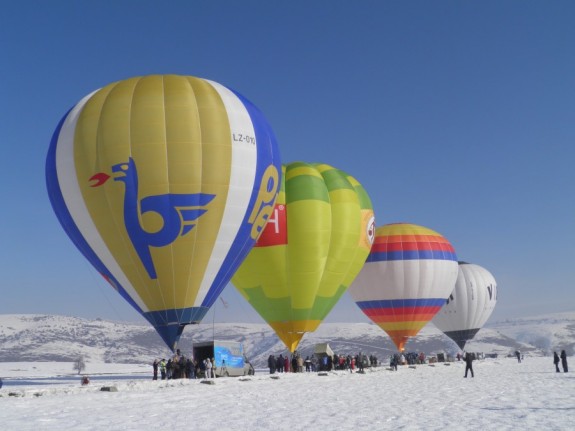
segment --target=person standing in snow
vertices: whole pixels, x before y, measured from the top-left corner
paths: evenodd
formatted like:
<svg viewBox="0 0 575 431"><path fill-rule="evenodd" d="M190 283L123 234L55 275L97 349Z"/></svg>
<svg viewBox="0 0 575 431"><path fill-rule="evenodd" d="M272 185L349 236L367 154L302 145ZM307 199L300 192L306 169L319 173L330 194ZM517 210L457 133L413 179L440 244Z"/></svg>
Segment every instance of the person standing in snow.
<svg viewBox="0 0 575 431"><path fill-rule="evenodd" d="M474 359L474 355L470 353L466 352L464 352L464 359L466 364L465 373L464 377L467 378L468 371L472 372L471 373L471 377L473 378L474 376L474 372L472 367L472 363Z"/></svg>
<svg viewBox="0 0 575 431"><path fill-rule="evenodd" d="M298 354L297 359L297 364L298 372L303 372L303 369L304 361L302 356Z"/></svg>
<svg viewBox="0 0 575 431"><path fill-rule="evenodd" d="M360 373L364 373L364 365L363 356L362 352L358 352L360 353L356 356L356 363L358 367L358 372Z"/></svg>
<svg viewBox="0 0 575 431"><path fill-rule="evenodd" d="M270 374L274 374L276 369L276 359L273 354L270 354L268 358L268 367L270 371Z"/></svg>
<svg viewBox="0 0 575 431"><path fill-rule="evenodd" d="M307 372L311 372L311 364L312 364L311 360L309 356L307 356L304 362L305 364L306 373Z"/></svg>
<svg viewBox="0 0 575 431"><path fill-rule="evenodd" d="M162 359L159 364L160 372L161 376L161 380L165 380L166 378L166 363L165 359Z"/></svg>
<svg viewBox="0 0 575 431"><path fill-rule="evenodd" d="M520 362L521 364L521 354L519 350L518 349L515 353L519 364Z"/></svg>
<svg viewBox="0 0 575 431"><path fill-rule="evenodd" d="M206 373L206 378L212 378L212 363L209 357L205 359Z"/></svg>
<svg viewBox="0 0 575 431"><path fill-rule="evenodd" d="M558 354L556 353L558 352L554 352L554 360L553 360L556 370L557 373L561 372L560 371L559 366L560 359Z"/></svg>
<svg viewBox="0 0 575 431"><path fill-rule="evenodd" d="M420 352L419 357L418 355L418 360L420 364L425 364L425 356L424 352Z"/></svg>
<svg viewBox="0 0 575 431"><path fill-rule="evenodd" d="M180 379L181 378L187 378L188 376L186 372L186 358L184 355L180 355L179 362Z"/></svg>
<svg viewBox="0 0 575 431"><path fill-rule="evenodd" d="M188 379L194 379L195 377L195 365L192 359L193 358L187 358L185 366L186 371L186 375Z"/></svg>
<svg viewBox="0 0 575 431"><path fill-rule="evenodd" d="M568 368L566 351L564 350L562 350L560 356L563 370L565 373L568 372Z"/></svg>
<svg viewBox="0 0 575 431"><path fill-rule="evenodd" d="M172 363L172 359L168 359L166 366L166 376L168 380L172 379L172 374L173 368Z"/></svg>
<svg viewBox="0 0 575 431"><path fill-rule="evenodd" d="M157 380L158 374L158 360L156 359L154 359L154 361L152 365L153 367L153 380Z"/></svg>
<svg viewBox="0 0 575 431"><path fill-rule="evenodd" d="M397 368L399 360L398 355L396 354L394 354L390 356L390 366L392 370L397 371L398 368Z"/></svg>
<svg viewBox="0 0 575 431"><path fill-rule="evenodd" d="M179 349L177 349L175 354L172 358L172 379L179 379L181 376L180 363L180 359L181 353Z"/></svg>

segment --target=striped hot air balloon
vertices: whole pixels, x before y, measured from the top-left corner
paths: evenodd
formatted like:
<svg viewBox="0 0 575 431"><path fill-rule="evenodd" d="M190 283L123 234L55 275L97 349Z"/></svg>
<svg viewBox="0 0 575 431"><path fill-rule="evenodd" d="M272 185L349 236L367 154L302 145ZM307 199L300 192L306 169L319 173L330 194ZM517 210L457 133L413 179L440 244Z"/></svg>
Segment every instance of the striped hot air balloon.
<svg viewBox="0 0 575 431"><path fill-rule="evenodd" d="M366 263L348 291L363 312L389 335L399 350L403 352L406 341L417 334L433 317L440 309L453 289L457 276L458 268L456 255L452 246L442 235L428 228L412 224L390 224L377 228L374 243Z"/></svg>
<svg viewBox="0 0 575 431"><path fill-rule="evenodd" d="M283 182L274 211L260 239L233 277L232 282L244 297L274 330L290 351L294 352L304 333L314 331L347 289L363 265L373 242L374 219L371 201L364 188L351 176L329 165L295 162L284 166Z"/></svg>
<svg viewBox="0 0 575 431"><path fill-rule="evenodd" d="M273 132L260 111L241 95L215 82L189 76L151 75L112 83L85 97L63 117L53 136L46 164L46 180L51 203L65 231L84 255L115 289L154 326L168 346L173 349L185 325L200 322L257 240L273 208L279 187L281 172L278 148Z"/></svg>

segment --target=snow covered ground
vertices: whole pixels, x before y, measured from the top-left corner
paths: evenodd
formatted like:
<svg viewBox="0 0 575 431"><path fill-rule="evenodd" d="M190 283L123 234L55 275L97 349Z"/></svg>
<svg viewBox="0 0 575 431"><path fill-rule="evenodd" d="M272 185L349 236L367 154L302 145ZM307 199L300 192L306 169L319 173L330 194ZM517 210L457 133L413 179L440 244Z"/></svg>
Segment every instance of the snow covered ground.
<svg viewBox="0 0 575 431"><path fill-rule="evenodd" d="M411 368L405 366L394 372L383 367L360 374L337 371L321 377L318 373L282 374L276 379L262 372L248 378L217 379L213 385L203 384L201 380L151 381L151 366L122 364L86 364L86 374L106 378L81 387L79 376L70 382L24 386L14 384L17 378L22 379L69 375L73 373L71 363L0 363L0 375L4 380L4 387L0 391L0 430L150 430L179 429L212 430L392 430L494 429L501 430L522 429L571 430L575 421L575 373L556 373L550 357L527 358L521 363L509 358L474 361L475 378L463 379L464 363L421 365ZM102 392L100 387L114 385L119 392ZM135 378L125 380L113 376L131 373ZM139 378L146 373L150 376L150 381Z"/></svg>

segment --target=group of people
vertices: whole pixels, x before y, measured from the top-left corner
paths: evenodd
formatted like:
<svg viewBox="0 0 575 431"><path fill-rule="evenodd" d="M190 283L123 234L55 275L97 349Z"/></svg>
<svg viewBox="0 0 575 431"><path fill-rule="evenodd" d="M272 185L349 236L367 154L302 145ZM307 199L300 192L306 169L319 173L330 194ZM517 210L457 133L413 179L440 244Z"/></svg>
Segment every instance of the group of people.
<svg viewBox="0 0 575 431"><path fill-rule="evenodd" d="M568 372L568 368L566 351L562 349L560 356L555 351L554 354L554 363L556 370L556 372L560 372L559 366L559 362L561 362L563 370L564 373Z"/></svg>
<svg viewBox="0 0 575 431"><path fill-rule="evenodd" d="M356 371L359 372L364 372L365 368L373 367L377 366L378 360L374 355L367 355L361 352L355 355L347 354L349 355L342 355L334 354L333 357L328 355L320 355L318 362L318 371L324 371L339 370L348 371L352 373Z"/></svg>
<svg viewBox="0 0 575 431"><path fill-rule="evenodd" d="M426 357L425 353L421 352L419 354L415 352L409 352L405 353L397 353L390 356L390 367L396 371L398 365L409 365L424 364L426 361Z"/></svg>
<svg viewBox="0 0 575 431"><path fill-rule="evenodd" d="M345 370L363 372L365 367L377 366L377 358L373 355L366 355L361 352L354 356L350 355L330 355L324 354L307 356L305 358L295 351L291 358L287 354L284 358L283 353L276 357L271 353L268 358L268 366L270 374L288 372L309 372L339 370ZM216 366L214 358L207 358L198 361L192 358L183 356L178 348L175 355L167 361L163 359L153 361L153 380L157 380L159 375L161 380L186 378L191 379L200 377L209 378L215 378ZM424 364L426 359L424 352L418 353L410 352L405 354L399 353L390 356L390 367L396 371L398 365L413 364ZM466 378L469 372L474 378L473 363L476 354L466 352L457 355L457 360L463 359L466 365L464 377ZM568 368L566 351L562 350L560 354L554 352L554 363L556 372L560 372L559 364L560 362L564 373L568 372ZM515 354L520 363L524 356L517 350Z"/></svg>
<svg viewBox="0 0 575 431"><path fill-rule="evenodd" d="M320 354L303 357L295 351L291 359L287 356L280 355L276 357L272 353L268 358L268 366L271 375L277 372L304 372L310 372L321 371L344 370L351 372L364 372L365 368L374 367L378 366L378 358L374 355L367 355L361 352L355 355L343 355L333 354L333 356L325 354ZM422 352L418 353L414 352L398 353L390 356L390 368L397 370L398 365L424 364L426 360L426 355Z"/></svg>
<svg viewBox="0 0 575 431"><path fill-rule="evenodd" d="M207 378L215 378L216 367L214 358L206 358L199 361L193 358L184 356L178 348L175 355L167 361L164 359L155 359L152 365L153 369L153 380L158 380L158 371L161 380L180 379L184 378L193 379L202 377Z"/></svg>
<svg viewBox="0 0 575 431"><path fill-rule="evenodd" d="M358 371L363 373L364 367L377 366L377 358L373 355L366 355L361 352L354 356L350 355L340 355L336 354L330 355L323 353L304 357L295 351L291 358L291 360L287 354L284 358L283 353L276 357L271 353L268 358L268 366L270 374L288 372L309 372L339 370L347 370L351 372Z"/></svg>
<svg viewBox="0 0 575 431"><path fill-rule="evenodd" d="M563 370L564 373L568 372L568 370L567 355L565 350L561 350L561 354L559 355L556 351L552 352L554 357L553 362L555 366L556 372L560 373L559 364L560 363L561 363ZM521 363L522 358L523 360L523 355L521 354L519 350L518 349L515 353L519 363Z"/></svg>
<svg viewBox="0 0 575 431"><path fill-rule="evenodd" d="M554 359L553 361L555 366L556 372L560 372L559 365L560 361L562 366L564 373L568 372L567 354L565 350L562 350L560 355L557 354L557 352L554 352ZM475 355L472 353L468 353L464 352L463 357L466 364L465 373L464 377L467 377L468 371L471 373L471 377L474 377L472 363L475 359ZM517 356L518 363L521 363L523 356L518 349L515 353L516 358Z"/></svg>

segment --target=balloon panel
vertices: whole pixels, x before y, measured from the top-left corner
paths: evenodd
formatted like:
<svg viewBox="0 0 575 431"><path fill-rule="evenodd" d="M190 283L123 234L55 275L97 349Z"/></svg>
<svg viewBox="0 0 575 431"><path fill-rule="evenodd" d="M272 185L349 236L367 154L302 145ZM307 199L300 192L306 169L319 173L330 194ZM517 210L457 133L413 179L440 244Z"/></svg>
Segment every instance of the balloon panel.
<svg viewBox="0 0 575 431"><path fill-rule="evenodd" d="M373 239L373 213L370 200L362 186L353 178L341 171L327 165L297 162L284 166L284 179L274 211L261 237L231 281L245 298L272 327L290 350L294 350L304 333L315 330L347 288L365 261Z"/></svg>
<svg viewBox="0 0 575 431"><path fill-rule="evenodd" d="M413 224L392 224L376 228L375 240L365 265L350 288L350 293L361 310L385 331L401 351L408 338L416 335L439 310L452 289L457 275L457 257L449 241L433 230Z"/></svg>
<svg viewBox="0 0 575 431"><path fill-rule="evenodd" d="M48 189L54 210L69 236L100 273L139 311L152 323L171 348L185 324L199 322L224 288L231 276L258 238L273 208L280 180L278 148L271 129L257 108L240 95L214 82L198 78L172 75L152 75L113 83L84 98L64 117L53 136L46 167Z"/></svg>

